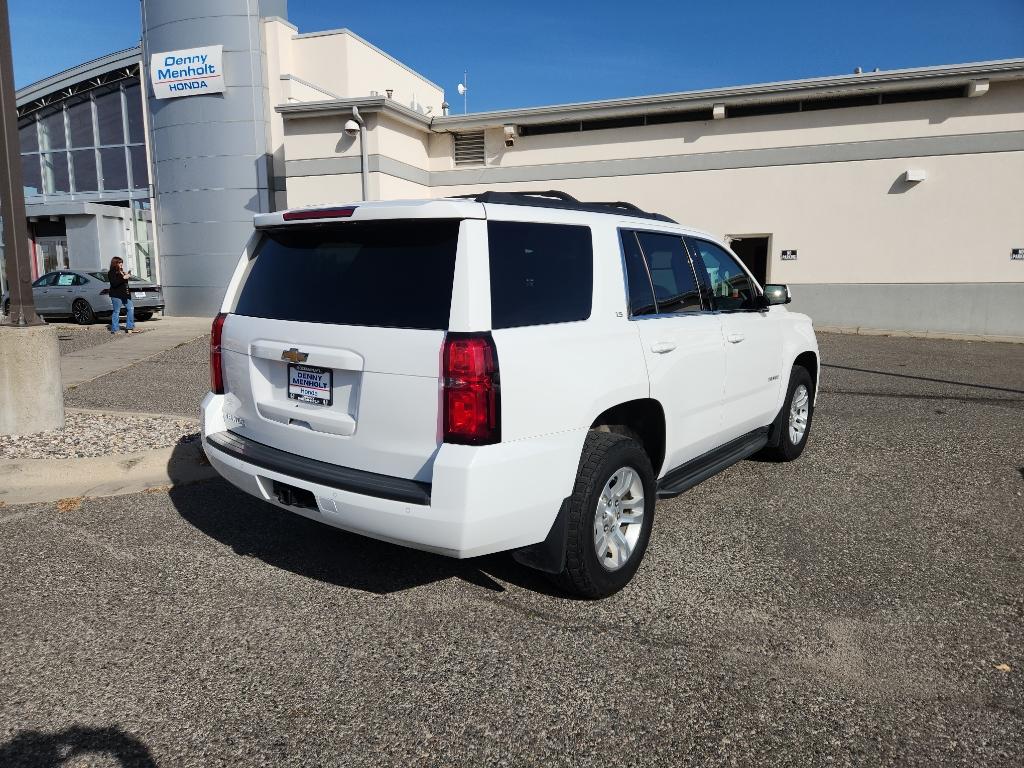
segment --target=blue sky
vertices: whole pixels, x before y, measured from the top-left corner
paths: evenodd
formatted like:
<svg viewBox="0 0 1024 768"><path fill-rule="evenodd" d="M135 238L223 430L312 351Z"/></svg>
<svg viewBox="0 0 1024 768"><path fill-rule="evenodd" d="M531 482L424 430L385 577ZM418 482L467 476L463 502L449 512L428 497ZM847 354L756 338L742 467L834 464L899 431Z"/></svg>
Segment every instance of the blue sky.
<svg viewBox="0 0 1024 768"><path fill-rule="evenodd" d="M745 0L710 2L605 1L575 2L516 0L504 3L446 3L400 0L372 3L341 3L336 0L289 0L289 17L303 32L347 27L444 87L455 113L462 109L454 88L468 68L470 111L560 103L846 73L857 67L890 69L1024 56L1024 0L860 0L842 3L825 0ZM18 87L82 62L137 43L139 36L139 0L9 0L16 76Z"/></svg>

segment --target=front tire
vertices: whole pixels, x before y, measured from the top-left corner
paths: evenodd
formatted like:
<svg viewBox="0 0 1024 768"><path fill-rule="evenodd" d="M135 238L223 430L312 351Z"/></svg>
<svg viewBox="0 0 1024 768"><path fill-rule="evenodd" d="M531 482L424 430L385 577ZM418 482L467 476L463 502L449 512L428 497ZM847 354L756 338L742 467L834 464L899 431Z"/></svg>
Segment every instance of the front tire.
<svg viewBox="0 0 1024 768"><path fill-rule="evenodd" d="M554 578L565 591L589 599L606 597L620 590L633 578L645 553L653 524L656 496L655 477L649 458L637 442L620 434L590 431L585 441L573 494L569 499L565 569Z"/></svg>
<svg viewBox="0 0 1024 768"><path fill-rule="evenodd" d="M809 372L801 366L793 366L787 396L774 426L774 430L777 434L777 444L770 446L764 450L765 457L780 462L793 461L801 455L806 445L812 421L814 408L814 385Z"/></svg>
<svg viewBox="0 0 1024 768"><path fill-rule="evenodd" d="M89 325L95 322L96 316L89 303L84 299L76 299L72 305L72 315L75 322L80 325Z"/></svg>

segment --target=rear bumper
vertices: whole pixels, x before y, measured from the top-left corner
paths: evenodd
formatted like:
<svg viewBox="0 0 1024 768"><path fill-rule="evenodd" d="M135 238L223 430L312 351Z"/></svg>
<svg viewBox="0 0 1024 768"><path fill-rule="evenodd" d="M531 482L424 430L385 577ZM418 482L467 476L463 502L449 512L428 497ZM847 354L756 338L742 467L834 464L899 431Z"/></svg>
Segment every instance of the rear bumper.
<svg viewBox="0 0 1024 768"><path fill-rule="evenodd" d="M392 477L360 469L345 468L297 456L240 438L229 431L223 415L225 396L210 394L205 398L202 408L204 448L212 465L225 479L249 494L280 507L342 529L413 548L464 558L524 547L545 540L564 498L571 495L586 429L490 446L439 445L430 484ZM280 504L273 491L274 481L310 491L316 499L316 510Z"/></svg>

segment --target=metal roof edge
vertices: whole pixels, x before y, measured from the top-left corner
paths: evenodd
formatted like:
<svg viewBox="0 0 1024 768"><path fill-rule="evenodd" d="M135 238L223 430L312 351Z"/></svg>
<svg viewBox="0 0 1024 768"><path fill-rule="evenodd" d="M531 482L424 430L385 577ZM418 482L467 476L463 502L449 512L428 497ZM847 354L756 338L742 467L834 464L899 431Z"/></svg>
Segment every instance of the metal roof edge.
<svg viewBox="0 0 1024 768"><path fill-rule="evenodd" d="M429 129L432 118L408 108L386 97L359 97L355 98L288 103L279 105L274 109L286 118L318 117L332 115L341 115L350 116L353 107L358 107L361 114L384 114L391 118L410 126L422 129Z"/></svg>
<svg viewBox="0 0 1024 768"><path fill-rule="evenodd" d="M670 111L674 109L707 106L717 102L750 103L814 95L824 96L846 92L892 90L906 87L911 83L927 83L934 86L965 84L973 79L1007 80L1024 78L1024 59L1002 60L803 79L615 99L435 117L431 125L433 131L460 130L514 123L524 124L566 121L590 117L616 116L643 111Z"/></svg>
<svg viewBox="0 0 1024 768"><path fill-rule="evenodd" d="M28 85L16 91L16 103L18 107L71 85L94 76L141 62L142 56L141 45L136 47L114 52L55 74Z"/></svg>

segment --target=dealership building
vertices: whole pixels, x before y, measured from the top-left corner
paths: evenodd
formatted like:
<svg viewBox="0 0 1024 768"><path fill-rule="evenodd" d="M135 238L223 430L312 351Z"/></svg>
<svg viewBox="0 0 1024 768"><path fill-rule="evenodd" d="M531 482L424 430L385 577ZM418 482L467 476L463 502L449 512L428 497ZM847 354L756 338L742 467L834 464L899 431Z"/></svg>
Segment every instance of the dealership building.
<svg viewBox="0 0 1024 768"><path fill-rule="evenodd" d="M214 314L256 213L290 207L374 199L435 198L487 190L562 190L582 200L626 200L729 240L760 281L790 284L795 308L809 313L819 325L1024 338L1024 59L887 71L485 113L450 114L443 89L347 29L304 33L287 21L286 0L143 0L142 44L23 88L17 98L29 224L36 271L68 267L97 268L116 254L164 285L169 314ZM345 130L349 121L361 122L363 131Z"/></svg>

